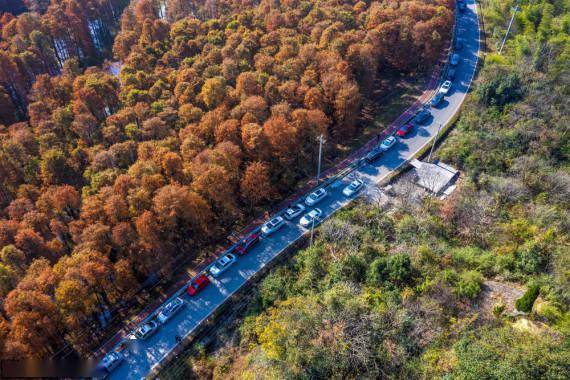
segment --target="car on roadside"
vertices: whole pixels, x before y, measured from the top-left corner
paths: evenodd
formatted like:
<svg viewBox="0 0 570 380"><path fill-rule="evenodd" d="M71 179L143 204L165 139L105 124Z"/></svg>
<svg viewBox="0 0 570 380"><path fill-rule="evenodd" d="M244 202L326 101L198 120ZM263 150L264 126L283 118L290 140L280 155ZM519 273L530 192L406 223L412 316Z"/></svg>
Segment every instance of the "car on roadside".
<svg viewBox="0 0 570 380"><path fill-rule="evenodd" d="M298 203L296 204L291 206L285 211L284 216L287 220L291 220L295 218L300 215L304 210L305 212L305 207L302 203Z"/></svg>
<svg viewBox="0 0 570 380"><path fill-rule="evenodd" d="M276 216L263 224L261 228L262 233L267 236L275 232L284 226L285 222L283 218L279 216Z"/></svg>
<svg viewBox="0 0 570 380"><path fill-rule="evenodd" d="M346 197L350 197L357 193L359 191L360 191L364 184L363 180L358 179L354 179L349 185L344 188L342 192Z"/></svg>
<svg viewBox="0 0 570 380"><path fill-rule="evenodd" d="M435 107L436 107L441 104L444 99L445 96L446 95L441 92L437 92L430 101L430 106Z"/></svg>
<svg viewBox="0 0 570 380"><path fill-rule="evenodd" d="M397 136L400 137L405 137L413 128L413 123L407 123L399 128L396 133Z"/></svg>
<svg viewBox="0 0 570 380"><path fill-rule="evenodd" d="M321 209L317 208L315 208L305 215L300 219L300 225L304 227L308 227L312 225L314 221L315 225L319 223L320 221L320 217L323 213Z"/></svg>
<svg viewBox="0 0 570 380"><path fill-rule="evenodd" d="M231 253L227 253L214 262L211 266L209 270L210 274L215 278L219 276L224 272L232 265L237 261L237 257Z"/></svg>
<svg viewBox="0 0 570 380"><path fill-rule="evenodd" d="M384 140L380 146L380 149L385 152L392 148L397 142L397 140L394 136L390 136Z"/></svg>
<svg viewBox="0 0 570 380"><path fill-rule="evenodd" d="M454 45L454 49L457 51L459 51L463 49L463 40L459 38L457 38Z"/></svg>
<svg viewBox="0 0 570 380"><path fill-rule="evenodd" d="M105 370L110 373L112 371L122 363L124 359L124 355L118 352L113 352L108 353L102 360L101 363L101 367Z"/></svg>
<svg viewBox="0 0 570 380"><path fill-rule="evenodd" d="M182 299L178 297L176 297L165 305L161 310L157 317L158 321L163 324L169 320L180 310L184 303Z"/></svg>
<svg viewBox="0 0 570 380"><path fill-rule="evenodd" d="M446 79L446 80L453 81L455 79L456 73L456 69L452 68L449 68L447 72Z"/></svg>
<svg viewBox="0 0 570 380"><path fill-rule="evenodd" d="M315 205L324 199L327 195L327 191L323 188L319 188L307 196L305 200L305 204L308 206L313 206Z"/></svg>
<svg viewBox="0 0 570 380"><path fill-rule="evenodd" d="M137 328L134 332L135 337L140 340L145 340L154 334L158 329L158 323L152 320L145 323L141 326Z"/></svg>
<svg viewBox="0 0 570 380"><path fill-rule="evenodd" d="M261 233L257 232L254 232L242 239L234 246L233 251L239 254L239 255L243 255L245 254L254 246L259 242Z"/></svg>
<svg viewBox="0 0 570 380"><path fill-rule="evenodd" d="M449 80L445 80L447 81L444 81L439 90L439 93L445 96L446 95L448 94L452 86L452 82Z"/></svg>
<svg viewBox="0 0 570 380"><path fill-rule="evenodd" d="M201 274L192 279L188 287L187 286L187 291L188 295L193 296L194 296L200 291L206 287L210 282L210 281L206 274L205 273L201 273Z"/></svg>
<svg viewBox="0 0 570 380"><path fill-rule="evenodd" d="M427 122L429 119L431 115L431 113L427 108L424 108L419 112L417 114L414 118L413 123L419 125L421 125Z"/></svg>
<svg viewBox="0 0 570 380"><path fill-rule="evenodd" d="M383 153L380 147L381 146L376 146L366 155L365 160L369 163L373 162L379 158L382 154Z"/></svg>
<svg viewBox="0 0 570 380"><path fill-rule="evenodd" d="M460 57L459 55L455 53L454 55L453 53L450 59L450 64L453 66L457 66L460 62Z"/></svg>
<svg viewBox="0 0 570 380"><path fill-rule="evenodd" d="M458 5L458 8L459 12L463 13L466 9L467 8L465 2L463 1L459 1L457 7Z"/></svg>

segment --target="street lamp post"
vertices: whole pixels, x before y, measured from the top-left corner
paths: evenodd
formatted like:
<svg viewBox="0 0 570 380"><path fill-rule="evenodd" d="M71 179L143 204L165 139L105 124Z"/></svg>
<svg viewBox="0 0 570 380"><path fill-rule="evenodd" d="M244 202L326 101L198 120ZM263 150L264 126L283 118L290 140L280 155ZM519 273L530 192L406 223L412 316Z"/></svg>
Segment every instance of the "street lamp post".
<svg viewBox="0 0 570 380"><path fill-rule="evenodd" d="M324 141L324 136L321 134L319 137L319 150L318 167L316 180L317 184L317 186L319 185L321 168L322 153L322 149Z"/></svg>

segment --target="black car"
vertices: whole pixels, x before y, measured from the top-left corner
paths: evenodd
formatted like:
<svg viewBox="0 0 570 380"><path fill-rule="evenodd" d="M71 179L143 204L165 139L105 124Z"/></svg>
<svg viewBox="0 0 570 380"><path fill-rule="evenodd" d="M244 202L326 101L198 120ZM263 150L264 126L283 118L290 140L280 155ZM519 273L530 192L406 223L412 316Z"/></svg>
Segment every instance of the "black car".
<svg viewBox="0 0 570 380"><path fill-rule="evenodd" d="M371 163L380 157L382 153L382 151L379 146L376 146L369 152L365 158L367 162Z"/></svg>
<svg viewBox="0 0 570 380"><path fill-rule="evenodd" d="M461 39L457 39L455 42L455 50L458 51L463 49L463 40Z"/></svg>
<svg viewBox="0 0 570 380"><path fill-rule="evenodd" d="M466 9L466 5L464 1L459 1L457 7L458 5L458 10L463 13Z"/></svg>
<svg viewBox="0 0 570 380"><path fill-rule="evenodd" d="M428 120L431 115L430 111L424 108L415 116L414 121L415 124L423 124Z"/></svg>
<svg viewBox="0 0 570 380"><path fill-rule="evenodd" d="M447 73L447 75L446 79L452 81L455 79L456 71L456 69L452 68L450 68Z"/></svg>

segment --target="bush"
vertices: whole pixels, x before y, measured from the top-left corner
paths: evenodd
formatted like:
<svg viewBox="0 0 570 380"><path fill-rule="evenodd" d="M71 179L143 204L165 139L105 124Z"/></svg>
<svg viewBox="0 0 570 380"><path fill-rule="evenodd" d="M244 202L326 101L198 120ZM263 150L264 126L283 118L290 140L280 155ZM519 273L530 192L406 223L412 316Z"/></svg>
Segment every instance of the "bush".
<svg viewBox="0 0 570 380"><path fill-rule="evenodd" d="M466 271L461 274L458 282L455 289L457 294L462 297L466 297L470 299L474 299L480 293L481 289L481 285L483 282L483 277L479 272L475 271Z"/></svg>
<svg viewBox="0 0 570 380"><path fill-rule="evenodd" d="M381 286L387 278L387 259L384 257L380 257L371 262L369 267L367 275L367 281L369 285L374 286Z"/></svg>
<svg viewBox="0 0 570 380"><path fill-rule="evenodd" d="M412 278L412 271L411 262L409 256L404 254L397 254L392 256L388 260L387 271L390 281L397 285L401 285L406 284L410 282Z"/></svg>
<svg viewBox="0 0 570 380"><path fill-rule="evenodd" d="M522 96L521 84L520 77L514 73L509 74L501 73L496 73L492 79L483 82L477 89L477 94L482 103L488 106L496 106L501 107L509 103L519 100Z"/></svg>
<svg viewBox="0 0 570 380"><path fill-rule="evenodd" d="M516 301L516 306L517 310L527 313L531 311L535 301L539 294L539 286L533 283L527 290L523 296Z"/></svg>

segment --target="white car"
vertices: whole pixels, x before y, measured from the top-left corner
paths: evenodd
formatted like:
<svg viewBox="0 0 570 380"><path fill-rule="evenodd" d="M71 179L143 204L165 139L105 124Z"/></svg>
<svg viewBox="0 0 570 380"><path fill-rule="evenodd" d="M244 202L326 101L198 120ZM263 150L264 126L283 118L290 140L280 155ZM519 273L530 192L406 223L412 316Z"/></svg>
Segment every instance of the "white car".
<svg viewBox="0 0 570 380"><path fill-rule="evenodd" d="M450 63L453 66L457 66L460 62L460 58L458 54L454 54L451 56Z"/></svg>
<svg viewBox="0 0 570 380"><path fill-rule="evenodd" d="M115 352L110 352L102 359L101 364L103 368L109 372L110 372L120 364L121 364L124 359L124 357L121 353Z"/></svg>
<svg viewBox="0 0 570 380"><path fill-rule="evenodd" d="M363 180L357 179L353 181L350 184L344 188L342 192L346 197L350 197L352 196L360 190L364 184Z"/></svg>
<svg viewBox="0 0 570 380"><path fill-rule="evenodd" d="M210 273L213 277L217 277L225 271L233 264L237 261L237 260L236 256L230 253L228 253L217 260L209 269Z"/></svg>
<svg viewBox="0 0 570 380"><path fill-rule="evenodd" d="M327 191L323 188L319 188L321 189L318 189L313 192L306 198L305 203L308 206L313 206L318 203L327 196Z"/></svg>
<svg viewBox="0 0 570 380"><path fill-rule="evenodd" d="M141 326L135 330L134 334L137 339L144 340L151 336L152 335L158 330L158 326L157 322L153 321L149 321Z"/></svg>
<svg viewBox="0 0 570 380"><path fill-rule="evenodd" d="M177 313L183 305L184 304L183 300L178 297L177 297L164 306L164 307L158 315L157 318L158 319L160 323L164 324L165 323Z"/></svg>
<svg viewBox="0 0 570 380"><path fill-rule="evenodd" d="M295 218L299 215L305 210L305 206L303 204L299 203L290 207L285 211L284 215L286 219L291 220Z"/></svg>
<svg viewBox="0 0 570 380"><path fill-rule="evenodd" d="M278 216L271 219L265 223L264 224L261 228L262 233L267 236L275 232L285 225L283 224L285 223L283 218L279 216Z"/></svg>
<svg viewBox="0 0 570 380"><path fill-rule="evenodd" d="M449 80L445 80L439 90L439 93L445 95L443 96L447 95L450 90L452 86L452 82Z"/></svg>
<svg viewBox="0 0 570 380"><path fill-rule="evenodd" d="M306 227L310 226L313 222L313 220L316 225L320 221L320 217L323 213L321 209L317 208L315 208L301 218L300 222L301 226Z"/></svg>
<svg viewBox="0 0 570 380"><path fill-rule="evenodd" d="M386 151L387 151L391 148L396 144L397 140L394 136L390 136L383 141L380 147L381 150L385 152Z"/></svg>

